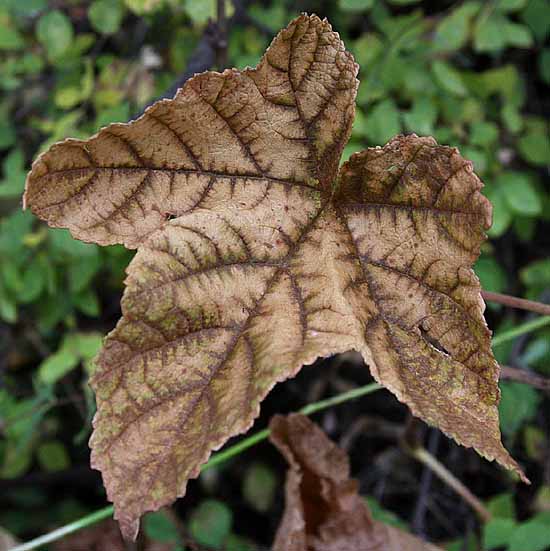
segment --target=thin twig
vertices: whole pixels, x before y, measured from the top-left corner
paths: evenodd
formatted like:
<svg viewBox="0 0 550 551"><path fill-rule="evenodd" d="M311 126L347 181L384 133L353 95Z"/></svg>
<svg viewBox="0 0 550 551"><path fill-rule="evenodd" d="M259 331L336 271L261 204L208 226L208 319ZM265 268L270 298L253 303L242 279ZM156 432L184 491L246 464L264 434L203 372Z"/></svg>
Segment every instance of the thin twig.
<svg viewBox="0 0 550 551"><path fill-rule="evenodd" d="M550 304L546 304L509 295L482 290L481 294L485 301L488 301L498 303L508 307L520 309L529 311L544 315L550 315Z"/></svg>
<svg viewBox="0 0 550 551"><path fill-rule="evenodd" d="M525 369L517 368L511 366L501 365L500 378L517 381L534 387L535 388L546 391L550 391L550 379L544 377Z"/></svg>
<svg viewBox="0 0 550 551"><path fill-rule="evenodd" d="M491 518L491 513L475 495L458 479L435 457L424 448L420 446L415 448L406 447L406 451L414 458L427 467L446 484L451 488L467 503L473 508L483 522L488 522Z"/></svg>

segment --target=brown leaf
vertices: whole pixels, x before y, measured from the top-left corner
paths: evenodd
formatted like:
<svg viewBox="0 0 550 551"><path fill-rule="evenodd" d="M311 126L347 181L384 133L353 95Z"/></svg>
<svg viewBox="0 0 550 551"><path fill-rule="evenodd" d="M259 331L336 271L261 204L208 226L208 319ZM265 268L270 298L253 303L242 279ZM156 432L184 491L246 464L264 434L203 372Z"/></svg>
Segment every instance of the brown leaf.
<svg viewBox="0 0 550 551"><path fill-rule="evenodd" d="M464 160L455 148L440 146L432 139L413 136L395 138L383 148L369 149L353 156L341 169L339 177L339 215L347 227L361 275L350 283L348 290L355 309L365 328L365 343L359 348L375 378L409 406L414 414L444 431L462 445L473 447L482 455L524 475L501 444L497 408L499 398L498 381L499 369L491 350L490 334L483 317L484 303L480 295L479 282L471 267L479 255L479 248L491 223L491 204L479 191L483 185L473 172L472 163Z"/></svg>
<svg viewBox="0 0 550 551"><path fill-rule="evenodd" d="M99 404L92 439L92 465L102 471L106 488L126 537L136 537L139 517L184 495L187 480L198 475L201 464L230 437L247 430L257 415L260 402L276 382L284 380L315 359L354 349L360 351L374 374L419 416L486 456L520 471L499 442L497 366L492 356L478 281L471 269L490 221L490 204L479 193L481 183L455 149L438 146L432 138L398 137L385 146L356 155L337 173L340 154L350 134L357 86L357 66L328 22L303 14L278 34L256 69L204 73L188 81L173 100L160 100L134 123L109 125L88 141L69 140L56 144L36 160L27 181L24 203L52 226L68 227L76 238L103 244L120 243L139 250L129 267L122 307L123 318L106 340L92 383Z"/></svg>
<svg viewBox="0 0 550 551"><path fill-rule="evenodd" d="M281 452L289 464L285 488L285 510L275 538L272 551L437 551L437 547L426 543L398 529L373 520L365 501L358 495L358 483L350 477L348 456L332 442L317 425L301 414L292 414L285 417L277 415L270 421L270 440Z"/></svg>

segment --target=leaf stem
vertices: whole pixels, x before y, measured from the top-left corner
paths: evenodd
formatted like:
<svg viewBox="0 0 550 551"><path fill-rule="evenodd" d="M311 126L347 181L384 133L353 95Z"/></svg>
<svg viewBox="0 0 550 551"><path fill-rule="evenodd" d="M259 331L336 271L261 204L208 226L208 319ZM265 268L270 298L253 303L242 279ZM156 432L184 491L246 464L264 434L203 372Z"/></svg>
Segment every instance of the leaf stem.
<svg viewBox="0 0 550 551"><path fill-rule="evenodd" d="M550 316L543 316L515 327L501 333L492 339L492 344L494 347L509 341L519 336L530 332L550 324Z"/></svg>
<svg viewBox="0 0 550 551"><path fill-rule="evenodd" d="M47 534L15 547L10 551L31 551L61 538L112 516L114 508L110 505L63 526ZM328 399L322 400L308 405L298 411L306 416L359 397L372 393L383 387L377 383L372 383L340 394ZM270 430L264 429L250 436L221 452L212 455L209 461L202 466L201 472L223 463L233 457L238 455L247 449L268 438Z"/></svg>
<svg viewBox="0 0 550 551"><path fill-rule="evenodd" d="M26 543L14 547L11 551L30 551L39 548L39 547L60 539L67 535L94 524L111 516L112 516L114 508L112 505L100 509L73 522L65 525L49 533L34 539Z"/></svg>
<svg viewBox="0 0 550 551"><path fill-rule="evenodd" d="M498 293L482 290L481 294L485 301L488 301L498 303L508 307L531 311L543 315L550 315L550 304L546 304L509 295Z"/></svg>

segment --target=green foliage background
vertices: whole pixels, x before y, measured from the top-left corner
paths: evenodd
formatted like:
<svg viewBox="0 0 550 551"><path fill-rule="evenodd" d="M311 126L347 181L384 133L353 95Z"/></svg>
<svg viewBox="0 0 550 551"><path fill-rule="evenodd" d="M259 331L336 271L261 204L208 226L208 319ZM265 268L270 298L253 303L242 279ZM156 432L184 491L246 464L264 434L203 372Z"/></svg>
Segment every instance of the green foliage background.
<svg viewBox="0 0 550 551"><path fill-rule="evenodd" d="M0 4L0 364L0 484L34 474L60 472L87 461L86 443L95 404L86 384L102 335L115 324L125 267L132 255L120 247L103 248L75 241L66 231L49 229L20 208L26 172L36 154L63 137L87 137L106 124L131 118L153 99L163 94L184 70L209 18L215 18L215 0L102 0L86 1L4 0ZM327 15L361 65L357 116L345 156L371 145L380 145L401 132L435 136L440 143L455 145L474 165L494 206L494 223L476 269L485 289L549 302L550 298L550 144L548 115L550 111L550 1L520 0L441 2L406 0L341 0L334 2L258 0L245 6L253 22L230 25L229 66L255 65L274 34L301 10ZM548 459L549 419L542 392L519 383L503 382L501 410L503 435L516 456L531 467L535 486L521 515L523 535L519 540L518 515L511 509L498 513L480 537L485 550L503 546L511 550L532 551L547 549L550 530L550 477L541 464ZM24 538L79 516L92 506L69 495L50 503L38 486L12 487L1 496L0 525ZM231 533L231 503L210 500L198 505L188 520L192 534L214 548L230 541L236 550L248 547ZM498 359L550 376L550 329L541 329L529 337L495 349ZM276 476L265 465L252 464L243 481L243 498L265 513L271 510ZM497 334L525 319L524 314L491 306L488 317ZM167 520L156 515L145 523L146 531L168 533L162 527ZM234 13L232 2L227 1L228 16ZM104 499L98 487L97 503ZM506 492L497 499L511 499Z"/></svg>

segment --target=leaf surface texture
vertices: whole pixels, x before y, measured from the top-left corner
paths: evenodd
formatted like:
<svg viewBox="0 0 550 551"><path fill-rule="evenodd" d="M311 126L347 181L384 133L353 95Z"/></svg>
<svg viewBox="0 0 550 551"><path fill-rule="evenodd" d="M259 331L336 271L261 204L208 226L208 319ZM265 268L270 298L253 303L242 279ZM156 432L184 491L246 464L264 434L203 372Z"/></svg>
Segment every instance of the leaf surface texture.
<svg viewBox="0 0 550 551"><path fill-rule="evenodd" d="M376 379L387 387L417 415L488 458L521 472L502 446L498 424L498 367L492 355L478 281L471 268L490 223L491 205L480 193L482 184L456 150L416 136L398 136L382 148L369 149L354 156L338 170L338 162L353 122L358 67L328 22L303 14L277 35L256 69L203 73L188 81L172 100L160 100L135 122L109 125L87 141L69 139L54 145L36 160L27 181L24 203L52 226L68 228L76 238L105 245L119 243L139 250L129 267L120 323L107 337L92 382L98 405L91 442L93 467L100 469L126 538L136 537L140 515L176 500L212 452L232 436L247 430L257 415L261 401L276 382L285 380L314 359L353 349L361 352Z"/></svg>

